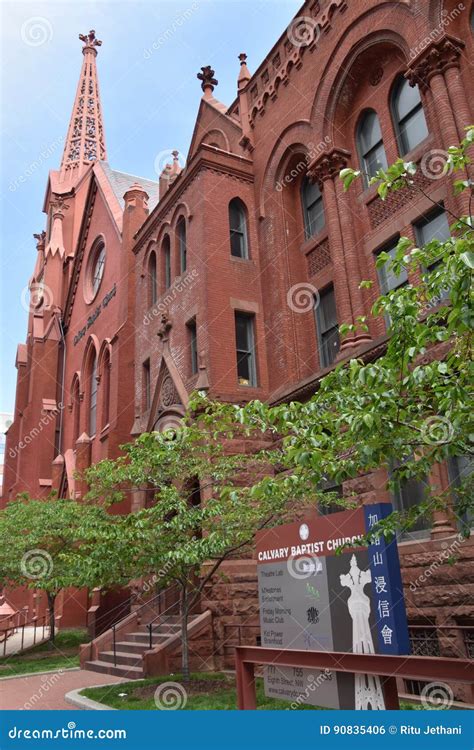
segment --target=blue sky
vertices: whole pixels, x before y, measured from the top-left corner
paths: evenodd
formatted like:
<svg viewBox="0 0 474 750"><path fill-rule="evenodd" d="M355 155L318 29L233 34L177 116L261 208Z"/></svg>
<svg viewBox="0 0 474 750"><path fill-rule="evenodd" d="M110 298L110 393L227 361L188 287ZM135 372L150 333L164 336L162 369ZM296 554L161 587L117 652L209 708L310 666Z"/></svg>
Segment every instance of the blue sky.
<svg viewBox="0 0 474 750"><path fill-rule="evenodd" d="M58 168L82 61L80 34L93 28L103 43L98 56L98 69L109 163L116 169L156 180L155 162L161 153L176 148L186 155L202 91L196 76L201 66L211 64L219 81L215 96L228 105L235 99L240 52L247 52L249 70L253 72L301 6L301 0L161 0L144 2L113 0L102 2L22 2L1 2L2 26L2 111L1 314L1 366L0 411L13 411L16 376L14 364L17 343L25 341L27 313L22 304L22 295L34 267L36 251L32 235L46 226L42 206L48 171Z"/></svg>

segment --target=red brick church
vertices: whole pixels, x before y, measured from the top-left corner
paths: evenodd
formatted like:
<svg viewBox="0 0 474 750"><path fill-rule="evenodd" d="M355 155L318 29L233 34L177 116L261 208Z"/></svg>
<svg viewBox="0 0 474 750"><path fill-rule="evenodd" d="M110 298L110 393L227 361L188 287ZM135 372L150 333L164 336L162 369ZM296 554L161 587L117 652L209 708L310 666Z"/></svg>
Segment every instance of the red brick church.
<svg viewBox="0 0 474 750"><path fill-rule="evenodd" d="M198 73L202 95L185 167L180 164L177 151L157 182L115 171L108 163L96 65L99 42L92 31L83 37L83 62L60 168L50 173L44 202L45 228L36 234L38 257L30 284L32 294L26 343L17 348L18 377L14 421L7 434L4 502L22 490L40 498L53 490L79 499L85 488L73 478L76 472L105 457L117 456L118 446L143 432L178 423L194 388L205 388L213 398L239 402L257 397L274 403L308 398L334 363L355 355L369 360L382 354L388 336L383 321L370 319L368 333L339 340L338 326L369 314L374 296L406 282L406 278L376 272L376 253L394 248L401 233L420 243L450 232L444 209L433 211L430 197L456 213L467 213L464 196L453 197L451 177L437 168L437 158L463 137L464 127L474 120L470 92L473 88L474 14L471 3L418 0L395 4L366 0L307 0L257 69L251 74L244 54L239 55L235 101L225 104L216 99L216 73L207 65ZM466 598L469 562L474 556L474 544L467 540L458 547L459 563L453 568L440 567L422 587L409 586L458 537L455 514L437 512L431 526L422 525L399 543L412 636L424 653L454 655L473 648L474 606ZM227 582L212 585L201 608L211 616L206 649L215 666L225 664L230 633L253 643L258 632L255 560L227 562ZM420 163L419 189L399 191L383 203L373 187L362 184L344 194L338 174L347 165L370 173L400 157ZM368 502L391 499L397 508L406 508L420 500L422 487L410 481L395 498L387 496L385 468L334 488ZM86 620L91 601L86 592L71 592L61 603L62 625ZM461 459L436 468L429 480L441 487L454 486L464 467ZM122 512L132 511L146 501L142 493L136 493ZM373 279L374 289L359 289L361 279ZM316 289L320 299L316 309L311 301Z"/></svg>

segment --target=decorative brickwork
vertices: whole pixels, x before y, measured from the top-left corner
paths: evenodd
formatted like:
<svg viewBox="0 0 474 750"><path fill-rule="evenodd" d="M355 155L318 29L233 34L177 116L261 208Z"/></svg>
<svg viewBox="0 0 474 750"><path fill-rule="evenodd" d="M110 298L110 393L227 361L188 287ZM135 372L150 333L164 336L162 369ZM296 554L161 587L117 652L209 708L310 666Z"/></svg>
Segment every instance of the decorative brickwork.
<svg viewBox="0 0 474 750"><path fill-rule="evenodd" d="M419 188L428 192L430 191L433 181L419 171L414 177L412 185L403 188L395 192L390 193L387 198L383 201L377 195L368 203L367 207L371 225L374 229L382 224L386 221L393 219L394 215L409 203L420 198L420 192Z"/></svg>
<svg viewBox="0 0 474 750"><path fill-rule="evenodd" d="M312 276L322 270L331 263L331 257L328 238L326 238L307 254L308 271L308 275Z"/></svg>

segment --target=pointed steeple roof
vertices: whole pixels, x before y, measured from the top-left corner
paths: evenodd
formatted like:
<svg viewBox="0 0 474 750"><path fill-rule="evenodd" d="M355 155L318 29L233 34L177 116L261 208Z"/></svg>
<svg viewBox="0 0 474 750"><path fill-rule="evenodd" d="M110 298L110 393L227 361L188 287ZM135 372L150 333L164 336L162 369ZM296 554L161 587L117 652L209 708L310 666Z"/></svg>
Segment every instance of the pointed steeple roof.
<svg viewBox="0 0 474 750"><path fill-rule="evenodd" d="M87 35L80 34L79 38L84 44L82 51L84 57L73 109L71 116L64 150L60 168L59 178L60 182L75 183L92 163L98 160L106 160L106 150L96 64L97 48L103 43L95 37L95 31L91 30Z"/></svg>

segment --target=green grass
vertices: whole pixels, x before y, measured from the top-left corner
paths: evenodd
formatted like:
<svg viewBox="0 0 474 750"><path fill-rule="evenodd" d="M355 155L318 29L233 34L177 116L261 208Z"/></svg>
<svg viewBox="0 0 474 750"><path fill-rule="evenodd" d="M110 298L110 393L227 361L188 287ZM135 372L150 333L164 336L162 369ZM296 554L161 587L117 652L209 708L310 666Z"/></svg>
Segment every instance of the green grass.
<svg viewBox="0 0 474 750"><path fill-rule="evenodd" d="M80 694L86 697L113 708L121 710L158 710L154 698L155 689L161 684L167 682L174 682L183 686L181 675L176 674L118 684L107 687L98 687L82 689ZM209 690L202 689L198 692L193 692L192 681L190 687L186 689L187 695L186 710L235 710L237 706L235 680L233 676L217 673L196 673L192 675L192 680L199 680L203 689L205 681L209 683ZM288 710L292 704L286 701L282 701L266 697L264 693L263 679L257 677L256 684L257 710ZM321 710L320 708L308 705L300 705L293 710ZM416 710L420 708L414 704L404 703L400 708ZM227 682L225 686L214 684L223 680ZM126 694L122 698L119 694Z"/></svg>
<svg viewBox="0 0 474 750"><path fill-rule="evenodd" d="M171 681L183 685L181 676L179 674L129 682L102 688L87 688L81 691L81 695L97 701L113 708L124 710L157 710L154 698L154 691L160 684ZM235 710L237 707L235 681L233 677L219 673L197 673L192 675L193 680L205 681L209 682L209 691L193 693L192 682L190 688L186 688L188 695L186 710ZM256 686L257 706L258 710L275 710L288 709L291 703L268 698L264 695L263 680L258 677ZM217 687L212 683L218 680L225 680L228 685ZM314 706L301 706L296 710L315 710ZM119 697L119 693L126 693L127 697Z"/></svg>
<svg viewBox="0 0 474 750"><path fill-rule="evenodd" d="M79 666L79 657L78 653L79 645L89 640L87 631L75 629L60 631L56 636L54 645L46 641L21 655L8 656L0 658L0 677L14 676L41 671L70 668Z"/></svg>

